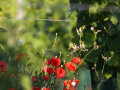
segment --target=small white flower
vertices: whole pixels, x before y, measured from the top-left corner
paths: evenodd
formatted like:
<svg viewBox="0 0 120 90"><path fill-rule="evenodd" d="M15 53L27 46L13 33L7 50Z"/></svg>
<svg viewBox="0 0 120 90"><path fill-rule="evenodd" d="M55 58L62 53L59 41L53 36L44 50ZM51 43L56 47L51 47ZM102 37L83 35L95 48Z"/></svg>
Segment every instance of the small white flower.
<svg viewBox="0 0 120 90"><path fill-rule="evenodd" d="M109 56L108 61L111 60L111 56L110 58Z"/></svg>
<svg viewBox="0 0 120 90"><path fill-rule="evenodd" d="M80 33L78 29L76 29L77 33L77 35L80 35Z"/></svg>
<svg viewBox="0 0 120 90"><path fill-rule="evenodd" d="M106 58L105 56L105 60L108 60L107 56Z"/></svg>
<svg viewBox="0 0 120 90"><path fill-rule="evenodd" d="M82 31L81 27L79 30L80 34Z"/></svg>
<svg viewBox="0 0 120 90"><path fill-rule="evenodd" d="M93 70L96 68L92 67L92 71Z"/></svg>
<svg viewBox="0 0 120 90"><path fill-rule="evenodd" d="M76 47L71 47L75 50L78 48Z"/></svg>
<svg viewBox="0 0 120 90"><path fill-rule="evenodd" d="M91 27L91 30L94 31L94 27Z"/></svg>
<svg viewBox="0 0 120 90"><path fill-rule="evenodd" d="M82 43L81 48L85 48L85 44L83 44Z"/></svg>
<svg viewBox="0 0 120 90"><path fill-rule="evenodd" d="M24 39L20 38L18 42L19 45L23 45L24 43Z"/></svg>
<svg viewBox="0 0 120 90"><path fill-rule="evenodd" d="M72 82L72 85L75 86L76 84L76 82Z"/></svg>

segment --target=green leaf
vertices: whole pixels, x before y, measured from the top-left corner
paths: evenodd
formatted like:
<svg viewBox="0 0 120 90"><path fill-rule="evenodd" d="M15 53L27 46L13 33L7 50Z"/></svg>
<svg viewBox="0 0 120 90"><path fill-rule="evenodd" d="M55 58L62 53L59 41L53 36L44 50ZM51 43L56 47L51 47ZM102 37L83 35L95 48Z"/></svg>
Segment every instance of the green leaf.
<svg viewBox="0 0 120 90"><path fill-rule="evenodd" d="M24 89L25 90L30 90L32 85L31 82L31 80L29 76L25 75L24 74L21 78L21 84Z"/></svg>
<svg viewBox="0 0 120 90"><path fill-rule="evenodd" d="M111 60L106 63L107 65L112 66L120 66L119 61L119 56L120 55L116 54L111 58Z"/></svg>
<svg viewBox="0 0 120 90"><path fill-rule="evenodd" d="M96 3L89 8L89 12L90 14L93 13L97 13L99 8L99 7L98 3Z"/></svg>
<svg viewBox="0 0 120 90"><path fill-rule="evenodd" d="M86 49L87 48L88 48L92 47L95 39L95 35L94 35L93 31L86 29L84 30L83 31L82 40L84 41Z"/></svg>
<svg viewBox="0 0 120 90"><path fill-rule="evenodd" d="M94 78L95 82L98 82L99 80L98 74L94 73Z"/></svg>
<svg viewBox="0 0 120 90"><path fill-rule="evenodd" d="M110 19L112 23L116 25L118 22L118 20L114 17L112 16Z"/></svg>
<svg viewBox="0 0 120 90"><path fill-rule="evenodd" d="M112 72L111 71L107 72L107 70L104 75L108 80L110 77L112 77Z"/></svg>
<svg viewBox="0 0 120 90"><path fill-rule="evenodd" d="M0 27L0 31L3 32L7 32L7 30L3 28Z"/></svg>
<svg viewBox="0 0 120 90"><path fill-rule="evenodd" d="M94 50L87 56L85 60L91 63L97 63L97 62L99 58L100 53L101 55L101 49L100 48L96 50Z"/></svg>
<svg viewBox="0 0 120 90"><path fill-rule="evenodd" d="M109 20L109 17L105 17L107 18L104 18L104 22L105 21Z"/></svg>
<svg viewBox="0 0 120 90"><path fill-rule="evenodd" d="M76 26L77 22L76 23L77 19L77 12L74 11L70 17L71 22L72 26Z"/></svg>

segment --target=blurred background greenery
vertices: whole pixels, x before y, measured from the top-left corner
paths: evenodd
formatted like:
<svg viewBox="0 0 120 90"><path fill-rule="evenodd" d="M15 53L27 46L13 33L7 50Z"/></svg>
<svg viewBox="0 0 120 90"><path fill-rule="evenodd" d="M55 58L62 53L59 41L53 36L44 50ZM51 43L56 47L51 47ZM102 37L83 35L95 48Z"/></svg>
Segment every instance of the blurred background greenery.
<svg viewBox="0 0 120 90"><path fill-rule="evenodd" d="M25 83L29 81L30 76L34 75L36 70L40 72L42 68L45 63L45 60L52 57L53 56L59 56L60 52L62 52L62 57L67 60L70 60L68 56L67 58L69 43L72 38L72 28L75 24L76 23L76 19L75 17L76 13L73 13L70 17L70 5L68 0L11 0L3 0L5 1L0 1L0 51L0 61L4 60L7 64L7 77L4 77L4 79L0 78L0 90L8 90L8 88L14 88L17 90L22 90L22 89L26 90L30 90L27 84L22 83L25 82ZM20 60L20 62L16 62L15 59L16 58L18 53L25 53L27 56L27 58L23 60ZM75 21L74 22L74 23L70 21L71 20ZM3 76L1 72L1 77ZM59 21L59 20L63 20L64 21ZM7 83L7 88L6 85L6 81ZM11 79L11 75L13 76Z"/></svg>

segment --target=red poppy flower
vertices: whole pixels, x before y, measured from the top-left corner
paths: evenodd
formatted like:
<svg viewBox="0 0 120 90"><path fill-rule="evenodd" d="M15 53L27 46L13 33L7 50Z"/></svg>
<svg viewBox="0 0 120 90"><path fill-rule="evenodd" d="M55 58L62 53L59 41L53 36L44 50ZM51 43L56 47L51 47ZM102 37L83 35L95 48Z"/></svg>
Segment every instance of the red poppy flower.
<svg viewBox="0 0 120 90"><path fill-rule="evenodd" d="M56 78L61 78L65 77L66 71L61 67L59 67L57 68L55 74L56 72Z"/></svg>
<svg viewBox="0 0 120 90"><path fill-rule="evenodd" d="M48 67L47 70L48 73L51 74L55 72L55 71L52 67Z"/></svg>
<svg viewBox="0 0 120 90"><path fill-rule="evenodd" d="M15 88L11 88L8 90L15 90Z"/></svg>
<svg viewBox="0 0 120 90"><path fill-rule="evenodd" d="M80 82L80 80L74 79L73 82L70 78L69 80L65 80L64 82L64 86L63 90L75 90L76 85Z"/></svg>
<svg viewBox="0 0 120 90"><path fill-rule="evenodd" d="M43 70L41 71L46 73L47 72L50 74L54 73L56 71L51 67L46 68L48 67L45 65Z"/></svg>
<svg viewBox="0 0 120 90"><path fill-rule="evenodd" d="M6 63L4 61L0 61L0 71L2 72L6 72L7 68Z"/></svg>
<svg viewBox="0 0 120 90"><path fill-rule="evenodd" d="M69 88L63 88L63 90L75 90L75 88L71 87Z"/></svg>
<svg viewBox="0 0 120 90"><path fill-rule="evenodd" d="M67 69L72 71L76 71L76 67L73 62L69 62L65 64L65 65Z"/></svg>
<svg viewBox="0 0 120 90"><path fill-rule="evenodd" d="M43 72L47 72L47 65L45 65L42 71Z"/></svg>
<svg viewBox="0 0 120 90"><path fill-rule="evenodd" d="M46 63L49 64L51 64L51 59L48 59Z"/></svg>
<svg viewBox="0 0 120 90"><path fill-rule="evenodd" d="M49 80L49 75L44 75L43 77L46 81Z"/></svg>
<svg viewBox="0 0 120 90"><path fill-rule="evenodd" d="M48 59L47 62L47 64L52 64L50 65L54 67L55 66L60 66L60 58L58 58L58 59L53 56L52 59Z"/></svg>
<svg viewBox="0 0 120 90"><path fill-rule="evenodd" d="M83 61L83 59L81 59L78 57L72 57L74 58L70 61L73 62L76 64L77 64L81 65Z"/></svg>
<svg viewBox="0 0 120 90"><path fill-rule="evenodd" d="M27 56L23 53L18 53L17 58L16 56L15 61L20 61L20 60L24 55L24 57Z"/></svg>
<svg viewBox="0 0 120 90"><path fill-rule="evenodd" d="M74 79L73 82L73 86L76 87L76 86L80 81L81 80Z"/></svg>
<svg viewBox="0 0 120 90"><path fill-rule="evenodd" d="M66 71L61 67L59 67L57 68L55 73L58 74L66 74Z"/></svg>
<svg viewBox="0 0 120 90"><path fill-rule="evenodd" d="M35 76L33 76L33 81L36 82L37 80Z"/></svg>
<svg viewBox="0 0 120 90"><path fill-rule="evenodd" d="M58 74L54 77L59 78L64 78L65 76L65 74Z"/></svg>
<svg viewBox="0 0 120 90"><path fill-rule="evenodd" d="M36 86L35 86L31 88L33 89L31 90L39 90L41 89Z"/></svg>
<svg viewBox="0 0 120 90"><path fill-rule="evenodd" d="M67 88L65 87L70 88L71 86L72 80L70 78L69 80L65 80L64 83L64 87Z"/></svg>
<svg viewBox="0 0 120 90"><path fill-rule="evenodd" d="M16 57L15 60L16 61L20 61L20 57Z"/></svg>
<svg viewBox="0 0 120 90"><path fill-rule="evenodd" d="M77 85L80 81L81 80L74 79L74 80L76 83Z"/></svg>
<svg viewBox="0 0 120 90"><path fill-rule="evenodd" d="M26 56L25 53L18 53L18 57L22 58L20 57L25 56Z"/></svg>
<svg viewBox="0 0 120 90"><path fill-rule="evenodd" d="M50 88L46 88L44 87L40 90L50 90Z"/></svg>

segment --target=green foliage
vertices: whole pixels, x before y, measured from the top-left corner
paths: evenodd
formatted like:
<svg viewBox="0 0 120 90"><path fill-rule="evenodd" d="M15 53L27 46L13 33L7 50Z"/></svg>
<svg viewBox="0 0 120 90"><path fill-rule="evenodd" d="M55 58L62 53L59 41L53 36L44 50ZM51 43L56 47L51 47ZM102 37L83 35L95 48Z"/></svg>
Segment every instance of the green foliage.
<svg viewBox="0 0 120 90"><path fill-rule="evenodd" d="M70 21L72 21L76 22L74 16L77 14L72 14L71 19L69 19L69 1L65 0L23 0L22 4L18 3L18 0L12 0L14 1L8 0L4 0L6 1L0 1L0 54L0 61L6 61L7 65L7 74L8 78L4 78L0 83L0 87L5 90L9 90L8 89L13 87L18 90L21 89L29 90L28 85L24 83L27 83L29 77L33 76L36 71L40 71L45 64L45 60L52 57L53 56L59 56L59 52L61 51L62 52L62 56L61 58L67 59L67 57L65 57L68 53L67 49L70 41L72 37L72 28L73 22ZM16 58L18 53L24 53L26 54L26 58L20 60L20 62L16 62L15 59ZM18 17L18 13L21 8L23 14L23 18L20 20ZM10 74L14 74L14 79L10 78ZM7 87L5 82L10 82L9 86ZM67 21L55 21L57 20L69 20ZM24 76L27 76L24 81ZM23 81L25 82L22 84L20 83ZM56 38L56 33L58 34ZM2 77L2 73L1 75L0 77ZM8 88L6 89L3 87ZM3 18L1 18L1 17L5 17ZM40 19L42 20L37 20Z"/></svg>
<svg viewBox="0 0 120 90"><path fill-rule="evenodd" d="M120 25L119 20L120 22L118 7L119 9L120 4L119 0L109 0L111 1L105 0L91 0L93 1L87 0L70 0L71 6L71 10L73 11L77 11L78 15L77 16L77 22L78 22L76 26L78 28L82 27L84 24L86 27L86 28L82 33L84 34L81 34L82 40L85 44L85 45L88 50L88 52L86 52L82 53L85 61L86 61L89 69L92 70L93 66L94 68L94 73L91 73L91 74L96 82L100 82L102 81L101 78L105 76L108 80L111 77L113 77L115 73L119 71L120 65L120 44L119 40L120 36L120 31L119 29ZM75 32L77 31L73 30L74 37L73 41L74 43L78 43L79 37L77 37ZM99 32L95 39L94 33L89 29L92 27L94 27L94 31L96 32L100 30L102 31L100 32ZM85 5L86 8L81 7L81 9L77 8L73 8L76 6L72 4L75 3L77 3L79 7L80 6ZM95 41L97 45L97 49L95 49L95 44L94 46ZM103 55L106 59L106 60L102 57ZM107 72L110 70L111 70L111 72ZM111 83L113 83L111 79ZM114 90L117 90L114 88L113 86ZM94 84L93 82L92 85ZM101 90L103 89L98 89ZM94 90L94 86L93 89ZM96 88L95 90L97 90Z"/></svg>
<svg viewBox="0 0 120 90"><path fill-rule="evenodd" d="M24 90L29 90L33 87L30 86L32 86L31 82L31 78L28 76L23 75L21 78L21 82L23 89Z"/></svg>

